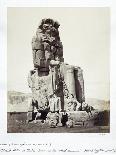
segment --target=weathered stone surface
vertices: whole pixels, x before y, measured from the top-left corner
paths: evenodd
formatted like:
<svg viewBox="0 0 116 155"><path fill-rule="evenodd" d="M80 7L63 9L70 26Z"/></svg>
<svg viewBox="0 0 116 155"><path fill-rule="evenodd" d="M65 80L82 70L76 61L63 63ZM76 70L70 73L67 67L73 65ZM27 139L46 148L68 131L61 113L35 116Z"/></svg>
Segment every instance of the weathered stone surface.
<svg viewBox="0 0 116 155"><path fill-rule="evenodd" d="M68 92L74 96L75 97L76 97L75 86L74 73L74 66L69 65L65 65L65 71L64 76L64 80L67 86Z"/></svg>
<svg viewBox="0 0 116 155"><path fill-rule="evenodd" d="M85 98L84 87L83 71L80 67L75 67L74 70L75 84L76 92L75 90L76 94L77 100L81 103L85 102Z"/></svg>
<svg viewBox="0 0 116 155"><path fill-rule="evenodd" d="M38 28L37 27L36 35L32 40L32 46L33 56L34 70L31 70L28 76L28 84L32 91L32 96L38 103L38 108L39 108L45 109L46 103L45 99L46 100L47 98L48 106L50 107L50 111L54 112L57 111L78 111L81 104L85 101L84 90L84 83L82 69L79 67L77 67L67 64L64 63L63 52L63 47L62 43L60 39L58 27L60 26L58 22L51 19L43 19L40 24ZM52 97L55 95L57 97Z"/></svg>
<svg viewBox="0 0 116 155"><path fill-rule="evenodd" d="M89 118L89 116L86 111L69 111L71 112L67 112L69 119L72 119L74 123L75 124L82 121L83 122L88 120Z"/></svg>
<svg viewBox="0 0 116 155"><path fill-rule="evenodd" d="M78 75L76 75L77 76L75 79L75 68L76 67L66 64L62 63L60 66L61 78L62 76L63 81L63 85L64 101L64 110L69 111L74 111L79 110L77 109L81 106L80 102L81 104L84 100L84 85L83 85L84 83L82 73L79 78L79 79L76 78L78 78ZM77 81L78 80L79 83L79 85L80 83L82 87L79 91L79 88L77 84L76 85ZM77 68L77 72L79 68L80 69L78 66ZM83 93L82 91L83 89ZM82 98L83 96L83 100Z"/></svg>
<svg viewBox="0 0 116 155"><path fill-rule="evenodd" d="M49 112L49 114L47 116L47 120L49 124L50 127L52 128L57 127L57 125L59 122L59 114L57 113L53 113Z"/></svg>
<svg viewBox="0 0 116 155"><path fill-rule="evenodd" d="M60 40L58 28L59 28L59 24L58 22L51 19L43 19L36 32L36 36L33 37L32 42L33 58L34 67L45 67L44 64L50 60L54 60L59 59L61 61L63 61L63 46L61 41ZM39 61L45 59L45 60L42 65L40 62L42 61ZM49 63L48 66L45 66L49 68Z"/></svg>
<svg viewBox="0 0 116 155"><path fill-rule="evenodd" d="M32 111L28 111L27 114L27 121L33 120L32 119Z"/></svg>
<svg viewBox="0 0 116 155"><path fill-rule="evenodd" d="M74 127L74 123L72 119L69 119L66 123L66 125L69 129L70 128Z"/></svg>

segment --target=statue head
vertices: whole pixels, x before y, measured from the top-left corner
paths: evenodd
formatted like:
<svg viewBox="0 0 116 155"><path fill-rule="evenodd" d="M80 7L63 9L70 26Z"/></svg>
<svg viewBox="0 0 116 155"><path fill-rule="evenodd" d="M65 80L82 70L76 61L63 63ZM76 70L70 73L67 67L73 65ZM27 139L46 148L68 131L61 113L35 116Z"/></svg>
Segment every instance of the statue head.
<svg viewBox="0 0 116 155"><path fill-rule="evenodd" d="M60 25L58 22L53 20L53 19L48 18L46 19L42 19L41 24L40 22L39 29L40 29L45 33L53 33L53 34L59 31L58 30L58 29Z"/></svg>

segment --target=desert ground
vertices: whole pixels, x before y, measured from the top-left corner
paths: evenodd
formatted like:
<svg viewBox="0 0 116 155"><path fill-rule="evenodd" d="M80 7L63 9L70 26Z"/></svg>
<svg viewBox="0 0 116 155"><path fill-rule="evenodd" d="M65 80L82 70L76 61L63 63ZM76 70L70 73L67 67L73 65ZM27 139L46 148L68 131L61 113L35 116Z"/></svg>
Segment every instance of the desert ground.
<svg viewBox="0 0 116 155"><path fill-rule="evenodd" d="M28 106L30 103L32 96L31 98L31 94L22 93L20 92L10 91L9 93L8 91L8 96L7 115L7 132L10 133L109 133L110 131L110 103L111 102L102 100L94 99L86 99L86 102L90 105L97 109L98 114L94 117L92 117L84 122L84 126L81 122L72 128L66 128L68 127L64 126L65 127L59 126L55 128L50 128L46 121L43 123L40 121L35 123L34 121L27 123L27 116ZM80 117L77 113L77 117L79 118Z"/></svg>
<svg viewBox="0 0 116 155"><path fill-rule="evenodd" d="M23 113L7 113L7 132L10 133L108 133L110 132L109 121L109 112L107 111L103 111L105 112L99 113L99 115L95 118L91 119L88 121L84 122L84 126L81 125L83 124L77 124L79 125L72 127L74 128L67 128L66 126L62 127L62 126L54 128L50 128L46 121L43 123L40 121L35 123L34 121L28 123L26 122L26 118L27 114L25 112Z"/></svg>

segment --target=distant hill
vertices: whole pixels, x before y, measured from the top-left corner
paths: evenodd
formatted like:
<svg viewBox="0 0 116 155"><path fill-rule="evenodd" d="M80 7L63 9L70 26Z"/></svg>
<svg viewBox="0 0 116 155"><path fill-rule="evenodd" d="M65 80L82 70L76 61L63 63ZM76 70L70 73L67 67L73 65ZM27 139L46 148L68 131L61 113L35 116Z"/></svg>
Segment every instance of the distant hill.
<svg viewBox="0 0 116 155"><path fill-rule="evenodd" d="M7 103L8 101L7 106L7 111L10 112L27 112L28 110L29 105L31 101L31 94L29 93L25 93L13 91L8 91L7 96Z"/></svg>
<svg viewBox="0 0 116 155"><path fill-rule="evenodd" d="M8 91L7 96L8 96L8 100L6 101L8 101L7 110L9 112L27 112L31 101L32 96L31 93L25 93L13 91ZM101 100L93 98L87 98L86 100L86 104L87 103L92 106L96 109L100 111L109 110L110 110L110 101Z"/></svg>
<svg viewBox="0 0 116 155"><path fill-rule="evenodd" d="M101 100L93 98L87 98L86 100L86 104L87 103L92 106L96 109L101 111L104 110L110 110L110 101Z"/></svg>
<svg viewBox="0 0 116 155"><path fill-rule="evenodd" d="M9 91L8 90L7 95L18 95L21 96L19 95L31 96L31 93L26 93L14 91Z"/></svg>

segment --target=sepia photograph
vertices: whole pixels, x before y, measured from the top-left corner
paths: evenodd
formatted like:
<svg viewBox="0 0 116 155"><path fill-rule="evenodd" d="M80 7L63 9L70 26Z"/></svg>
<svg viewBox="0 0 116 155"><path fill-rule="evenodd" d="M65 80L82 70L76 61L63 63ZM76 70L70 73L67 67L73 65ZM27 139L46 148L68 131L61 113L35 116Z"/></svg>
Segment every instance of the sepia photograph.
<svg viewBox="0 0 116 155"><path fill-rule="evenodd" d="M7 133L110 133L110 7L77 7L73 8L69 7L16 7L8 7L7 10Z"/></svg>

